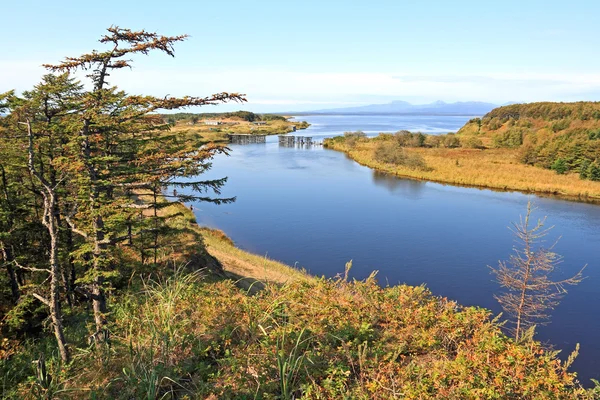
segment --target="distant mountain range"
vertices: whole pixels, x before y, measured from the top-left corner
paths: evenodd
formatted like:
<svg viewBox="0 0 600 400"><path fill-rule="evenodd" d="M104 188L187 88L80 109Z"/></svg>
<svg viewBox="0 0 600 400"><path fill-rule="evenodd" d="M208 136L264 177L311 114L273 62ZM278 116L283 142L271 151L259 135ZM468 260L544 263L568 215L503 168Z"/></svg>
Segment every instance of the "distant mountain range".
<svg viewBox="0 0 600 400"><path fill-rule="evenodd" d="M438 101L428 104L414 105L405 101L392 101L391 103L383 104L376 104L363 106L339 108L317 110L313 111L298 113L301 114L422 114L445 115L483 115L500 105L489 103L472 101L464 102L447 103L442 101Z"/></svg>

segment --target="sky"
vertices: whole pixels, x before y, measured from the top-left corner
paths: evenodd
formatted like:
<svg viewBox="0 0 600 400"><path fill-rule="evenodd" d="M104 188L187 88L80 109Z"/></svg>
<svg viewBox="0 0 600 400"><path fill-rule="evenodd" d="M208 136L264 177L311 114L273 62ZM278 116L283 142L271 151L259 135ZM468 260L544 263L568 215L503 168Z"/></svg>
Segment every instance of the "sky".
<svg viewBox="0 0 600 400"><path fill-rule="evenodd" d="M189 39L175 46L175 58L157 53L135 58L134 69L120 71L111 77L110 83L134 94L204 96L223 91L245 93L249 103L192 109L195 113L245 109L258 112L300 111L381 103L402 100L417 104L438 101L482 101L500 104L511 102L600 100L600 23L600 1L506 0L466 1L400 0L240 1L224 0L168 1L140 0L68 1L41 1L21 0L3 2L0 35L3 39L0 55L0 91L30 89L46 71L40 64L57 62L66 56L77 56L95 49L105 49L98 41L110 25L137 30L142 29L166 35L189 34Z"/></svg>

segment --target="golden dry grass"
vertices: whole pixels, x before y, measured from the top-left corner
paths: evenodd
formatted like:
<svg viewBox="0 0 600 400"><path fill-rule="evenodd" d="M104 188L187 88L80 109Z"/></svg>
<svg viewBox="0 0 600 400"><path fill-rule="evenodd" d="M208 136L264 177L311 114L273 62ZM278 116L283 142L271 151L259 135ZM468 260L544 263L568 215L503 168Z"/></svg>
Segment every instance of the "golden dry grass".
<svg viewBox="0 0 600 400"><path fill-rule="evenodd" d="M377 162L372 155L378 142L371 140L364 140L357 143L355 147L351 148L342 143L329 141L328 148L344 152L360 164L385 172L404 177L453 184L505 190L512 190L544 194L550 194L588 201L600 201L600 183L587 180L582 180L575 174L558 175L553 171L522 164L517 160L517 151L513 149L487 149L483 150L459 148L455 149L439 148L406 148L408 153L417 153L424 158L430 170L417 170L405 167Z"/></svg>
<svg viewBox="0 0 600 400"><path fill-rule="evenodd" d="M219 260L225 271L243 277L251 277L262 282L286 283L292 281L310 281L315 279L313 277L302 271L293 268L283 263L270 259L265 256L256 255L240 249L236 247L230 239L225 236L223 232L217 230L206 228L199 228L202 235L209 254Z"/></svg>

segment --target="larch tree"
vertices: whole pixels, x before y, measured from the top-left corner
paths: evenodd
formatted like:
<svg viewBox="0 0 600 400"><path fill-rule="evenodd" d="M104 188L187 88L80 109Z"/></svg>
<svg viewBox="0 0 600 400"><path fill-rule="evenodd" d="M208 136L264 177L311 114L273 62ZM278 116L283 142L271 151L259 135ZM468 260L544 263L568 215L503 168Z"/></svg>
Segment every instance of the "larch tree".
<svg viewBox="0 0 600 400"><path fill-rule="evenodd" d="M552 275L563 258L553 251L554 245L547 247L542 246L544 239L552 228L544 228L545 219L539 220L532 228L531 217L533 210L532 203L528 202L526 215L517 223L513 223L511 230L518 244L508 262L499 262L498 267L490 267L498 282L504 290L501 294L495 296L504 310L511 318L511 328L517 341L525 337L524 332L537 324L546 324L550 316L550 312L567 292L566 287L580 283L584 279L583 274L584 267L573 276L565 279L553 280Z"/></svg>

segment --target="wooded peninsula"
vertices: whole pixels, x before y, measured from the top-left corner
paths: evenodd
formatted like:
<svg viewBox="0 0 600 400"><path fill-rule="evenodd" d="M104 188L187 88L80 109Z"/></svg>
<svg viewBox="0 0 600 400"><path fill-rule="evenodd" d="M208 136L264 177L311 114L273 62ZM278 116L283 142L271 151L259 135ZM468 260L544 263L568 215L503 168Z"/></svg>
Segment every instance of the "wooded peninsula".
<svg viewBox="0 0 600 400"><path fill-rule="evenodd" d="M273 114L258 114L247 111L237 111L222 113L184 113L164 114L160 115L170 127L170 131L183 136L190 135L201 137L203 140L215 143L225 143L229 142L228 135L233 134L258 135L281 135L307 128L311 125L304 121L292 121L290 117Z"/></svg>
<svg viewBox="0 0 600 400"><path fill-rule="evenodd" d="M540 103L518 104L496 108L481 118L472 119L455 134L433 135L403 131L392 134L383 133L371 140L362 132L348 132L343 136L325 140L324 146L331 149L342 151L358 162L378 170L400 176L446 183L504 190L514 190L535 193L556 195L583 201L600 201L600 102L578 102L574 103Z"/></svg>

